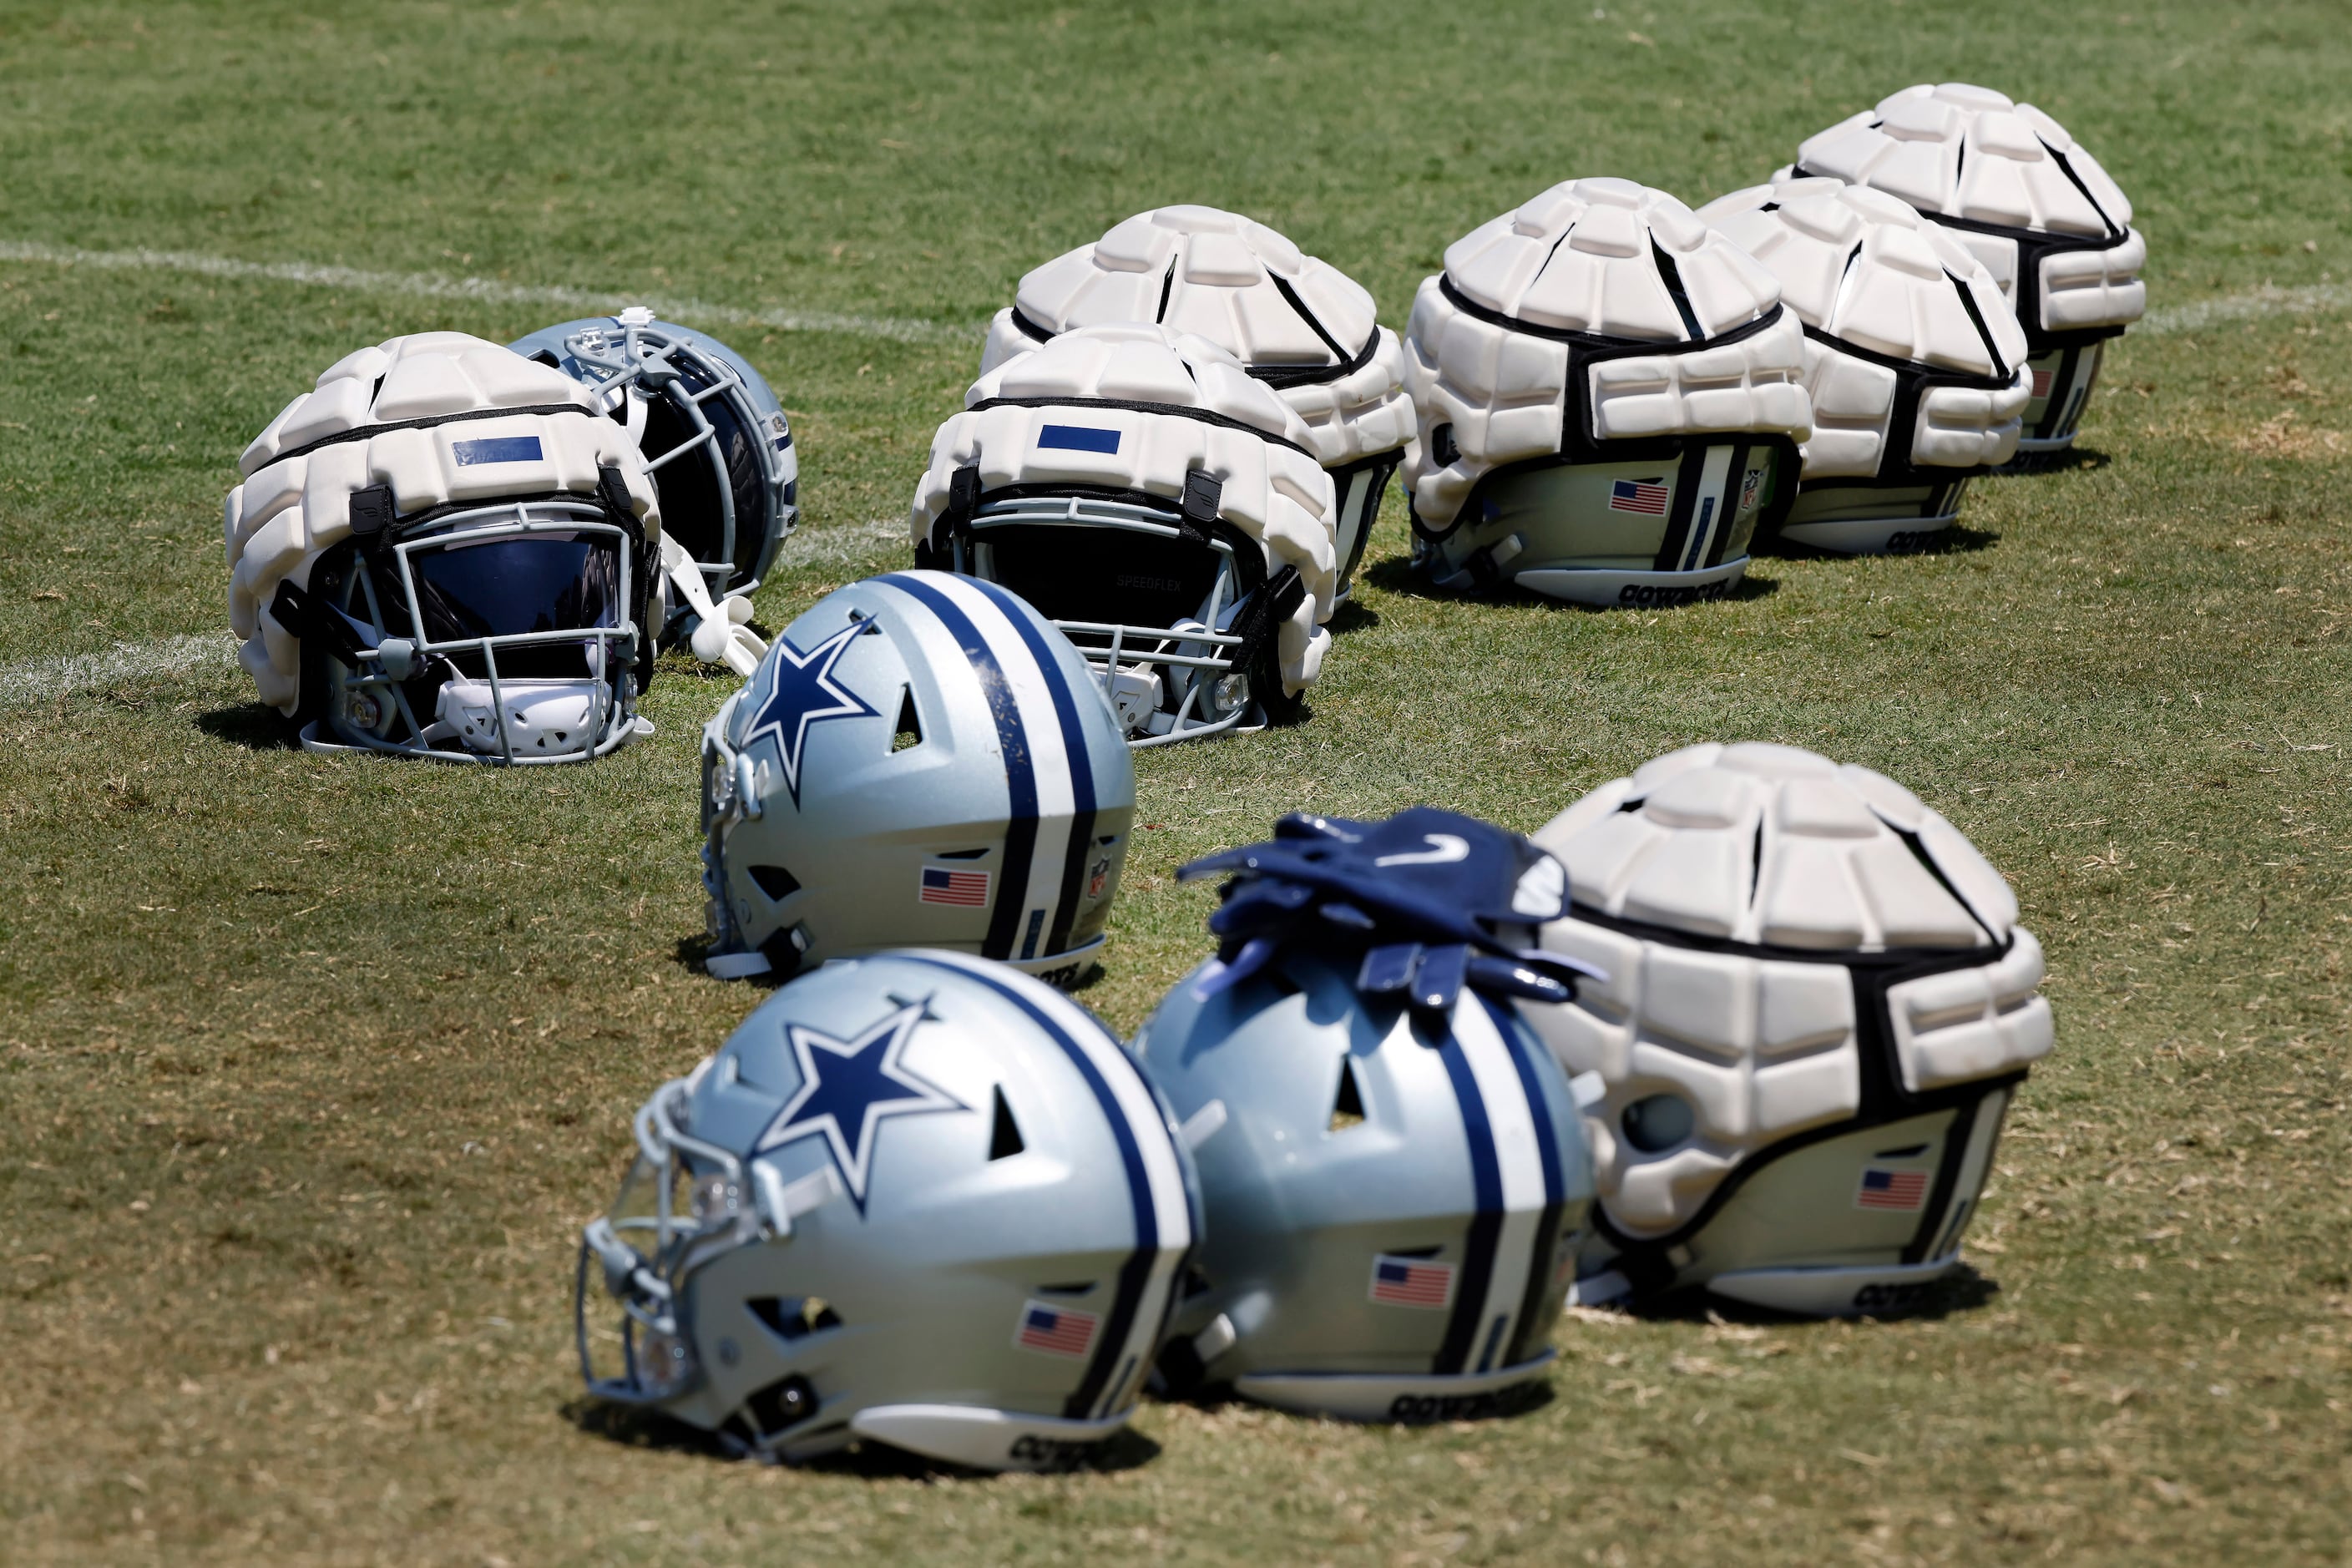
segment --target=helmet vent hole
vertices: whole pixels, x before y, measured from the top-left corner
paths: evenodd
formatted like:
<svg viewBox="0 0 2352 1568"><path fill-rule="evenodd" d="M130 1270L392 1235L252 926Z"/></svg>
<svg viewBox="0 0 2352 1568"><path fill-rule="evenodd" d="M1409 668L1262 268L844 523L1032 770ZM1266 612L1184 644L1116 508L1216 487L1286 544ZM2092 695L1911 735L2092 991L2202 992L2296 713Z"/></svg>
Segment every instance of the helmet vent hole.
<svg viewBox="0 0 2352 1568"><path fill-rule="evenodd" d="M992 1162L1013 1157L1024 1152L1025 1144L1000 1084L994 1090L991 1141L987 1159Z"/></svg>
<svg viewBox="0 0 2352 1568"><path fill-rule="evenodd" d="M754 865L748 868L748 875L764 896L772 902L781 902L799 891L802 886L785 868L772 865Z"/></svg>
<svg viewBox="0 0 2352 1568"><path fill-rule="evenodd" d="M747 1310L769 1330L786 1341L795 1341L815 1332L841 1326L842 1321L829 1303L817 1297L790 1298L754 1298L746 1302Z"/></svg>
<svg viewBox="0 0 2352 1568"><path fill-rule="evenodd" d="M1362 1124L1367 1117L1350 1058L1342 1057L1336 1097L1327 1125L1327 1131L1339 1132Z"/></svg>
<svg viewBox="0 0 2352 1568"><path fill-rule="evenodd" d="M1627 1105L1621 1119L1626 1140L1636 1149L1645 1153L1664 1152L1690 1140L1696 1126L1695 1111L1689 1102L1674 1094L1654 1094Z"/></svg>
<svg viewBox="0 0 2352 1568"><path fill-rule="evenodd" d="M1460 452L1454 438L1453 425L1446 423L1436 426L1431 431L1430 440L1433 458L1439 467L1450 466L1459 459Z"/></svg>
<svg viewBox="0 0 2352 1568"><path fill-rule="evenodd" d="M1925 1154L1928 1152L1929 1144L1923 1142L1900 1148L1879 1152L1873 1155L1873 1159L1888 1160L1915 1158Z"/></svg>
<svg viewBox="0 0 2352 1568"><path fill-rule="evenodd" d="M893 753L921 745L923 738L916 708L909 687L902 689L902 702L898 713L891 746Z"/></svg>

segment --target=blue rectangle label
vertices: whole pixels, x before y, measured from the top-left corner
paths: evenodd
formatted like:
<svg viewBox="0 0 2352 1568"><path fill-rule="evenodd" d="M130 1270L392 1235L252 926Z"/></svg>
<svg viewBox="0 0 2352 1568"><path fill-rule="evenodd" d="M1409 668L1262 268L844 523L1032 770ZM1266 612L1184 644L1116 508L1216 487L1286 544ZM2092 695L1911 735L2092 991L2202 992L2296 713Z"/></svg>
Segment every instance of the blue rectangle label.
<svg viewBox="0 0 2352 1568"><path fill-rule="evenodd" d="M457 464L461 467L542 460L543 455L540 438L534 436L479 438L456 441L452 447Z"/></svg>
<svg viewBox="0 0 2352 1568"><path fill-rule="evenodd" d="M1065 449L1108 454L1118 452L1122 433L1116 429L1047 424L1041 428L1037 445L1041 448Z"/></svg>

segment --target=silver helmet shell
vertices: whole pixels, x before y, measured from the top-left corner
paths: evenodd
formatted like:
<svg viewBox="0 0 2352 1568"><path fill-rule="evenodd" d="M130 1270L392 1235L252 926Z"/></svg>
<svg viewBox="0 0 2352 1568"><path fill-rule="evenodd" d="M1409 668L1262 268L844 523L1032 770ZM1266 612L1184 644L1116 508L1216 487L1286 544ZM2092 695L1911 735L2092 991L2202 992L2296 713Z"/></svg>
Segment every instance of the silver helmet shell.
<svg viewBox="0 0 2352 1568"><path fill-rule="evenodd" d="M585 388L504 348L464 333L433 332L398 337L345 356L273 419L239 458L244 479L226 498L224 523L231 622L262 700L298 721L306 747L465 762L573 763L605 754L651 729L634 710L652 671L654 586L663 528L654 484L627 434L599 416Z"/></svg>
<svg viewBox="0 0 2352 1568"><path fill-rule="evenodd" d="M1538 1393L1593 1190L1587 1151L1567 1079L1507 1001L1531 984L1565 996L1569 969L1531 975L1524 955L1534 921L1562 907L1559 866L1516 837L1454 814L1417 808L1383 823L1286 818L1274 841L1188 866L1182 875L1235 872L1212 928L1223 939L1218 957L1179 984L1133 1045L1167 1093L1201 1172L1206 1229L1163 1368L1176 1384L1229 1384L1243 1397L1296 1411L1356 1420L1423 1421L1507 1413Z"/></svg>
<svg viewBox="0 0 2352 1568"><path fill-rule="evenodd" d="M1148 321L1203 338L1229 351L1299 415L1336 491L1337 602L1345 602L1389 481L1416 439L1412 406L1404 390L1402 344L1394 331L1377 323L1375 301L1359 283L1266 226L1237 214L1200 205L1155 208L1122 221L1100 237L1033 270L1022 279L1014 302L992 320L980 366L982 374L1074 327Z"/></svg>
<svg viewBox="0 0 2352 1568"><path fill-rule="evenodd" d="M940 426L909 515L917 562L1010 586L1070 635L1099 673L1135 745L1148 746L1296 720L1328 648L1337 570L1333 489L1297 414L1221 346L1158 325L1130 323L1075 329L990 371L967 390L965 409Z"/></svg>
<svg viewBox="0 0 2352 1568"><path fill-rule="evenodd" d="M2132 204L2095 159L2047 113L1980 86L1946 83L1914 85L1803 142L1794 163L1774 177L1822 175L1885 192L1935 219L1983 260L1999 282L2029 341L2031 391L2019 449L2031 456L2070 447L2098 374L2105 342L2145 314L2147 242L2132 226Z"/></svg>
<svg viewBox="0 0 2352 1568"><path fill-rule="evenodd" d="M2014 457L2031 390L2027 342L1990 271L1957 237L1892 195L1828 179L1790 179L1731 193L1696 213L1754 256L1780 281L1783 302L1805 325L1806 383L1813 406L1813 432L1802 446L1802 483L1779 532L1786 540L1821 549L1858 553L1925 548L1954 521L1969 479Z"/></svg>
<svg viewBox="0 0 2352 1568"><path fill-rule="evenodd" d="M1884 1311L1915 1303L1957 1265L1960 1238L1988 1175L2003 1111L2029 1067L2052 1047L2052 1013L2038 993L2043 958L2002 878L1950 823L1885 776L1788 746L1748 743L1687 747L1591 793L1535 836L1568 867L1573 899L1568 916L1543 928L1544 947L1607 972L1562 1006L1524 1003L1521 1009L1570 1075L1591 1075L1589 1124L1601 1197L1578 1291L1586 1300L1702 1284L1717 1295L1785 1310L1829 1315Z"/></svg>
<svg viewBox="0 0 2352 1568"><path fill-rule="evenodd" d="M714 973L782 973L880 948L920 944L998 959L1066 984L1077 979L1097 952L1128 847L1135 803L1133 766L1116 719L1080 654L1029 605L994 584L917 570L873 578L831 593L788 626L743 689L730 697L706 728L703 745L704 854Z"/></svg>
<svg viewBox="0 0 2352 1568"><path fill-rule="evenodd" d="M1419 416L1420 447L1404 467L1418 567L1440 588L1483 591L1510 584L1581 604L1649 605L1723 597L1745 573L1750 537L1775 525L1796 490L1798 445L1811 431L1801 328L1769 272L1671 195L1622 179L1581 179L1559 184L1449 246L1443 272L1422 284L1406 332L1406 381Z"/></svg>
<svg viewBox="0 0 2352 1568"><path fill-rule="evenodd" d="M583 1373L593 1395L666 1412L751 1455L800 1461L863 1439L982 1469L1055 1469L1085 1460L1124 1426L1154 1360L1198 1207L1190 1164L1143 1070L1089 1013L1035 981L982 960L910 950L832 963L780 989L692 1074L659 1088L635 1117L636 1157L614 1205L584 1229L574 1302Z"/></svg>
<svg viewBox="0 0 2352 1568"><path fill-rule="evenodd" d="M751 594L769 572L780 544L797 526L797 455L787 415L769 384L745 357L708 333L657 319L646 307L630 307L614 316L569 321L528 335L510 345L517 353L559 370L591 389L599 407L624 425L643 451L659 489L669 537L690 561L712 601ZM668 637L683 639L692 629L680 624L695 611L683 595L673 595Z"/></svg>

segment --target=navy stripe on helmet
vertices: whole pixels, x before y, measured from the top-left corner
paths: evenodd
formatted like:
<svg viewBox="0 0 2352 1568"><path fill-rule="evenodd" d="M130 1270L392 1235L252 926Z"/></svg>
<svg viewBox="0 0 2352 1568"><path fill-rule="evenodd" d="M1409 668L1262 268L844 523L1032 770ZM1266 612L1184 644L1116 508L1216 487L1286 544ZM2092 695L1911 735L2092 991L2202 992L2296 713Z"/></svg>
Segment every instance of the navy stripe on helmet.
<svg viewBox="0 0 2352 1568"><path fill-rule="evenodd" d="M1486 1106L1464 1047L1448 1027L1439 1050L1460 1109L1473 1180L1474 1212L1468 1230L1455 1302L1444 1341L1431 1369L1434 1374L1454 1375L1465 1373L1478 1344L1482 1315L1488 1294L1504 1217L1500 1163Z"/></svg>
<svg viewBox="0 0 2352 1568"><path fill-rule="evenodd" d="M983 956L1001 960L1012 956L1019 921L1027 901L1029 874L1038 826L1038 795L1033 764L1015 694L987 640L961 608L939 590L909 574L888 574L878 580L906 593L926 606L958 642L978 678L994 720L1006 770L1010 810L1002 874L982 950Z"/></svg>
<svg viewBox="0 0 2352 1568"><path fill-rule="evenodd" d="M1069 766L1074 809L1058 899L1044 950L1048 956L1066 951L1077 910L1092 845L1097 804L1088 739L1080 718L1076 697L1051 643L1028 604L995 584L974 578L969 581L1000 606L1034 657L1053 700Z"/></svg>
<svg viewBox="0 0 2352 1568"><path fill-rule="evenodd" d="M979 983L1013 1003L1041 1027L1066 1055L1096 1098L1110 1125L1125 1172L1137 1240L1136 1248L1119 1268L1116 1295L1087 1370L1064 1407L1066 1419L1089 1420L1124 1352L1160 1248L1159 1228L1148 1172L1127 1112L1085 1047L1046 1012L1013 984L967 967L908 951L893 956L945 970Z"/></svg>
<svg viewBox="0 0 2352 1568"><path fill-rule="evenodd" d="M1534 1124L1544 1183L1544 1205L1538 1219L1517 1326L1506 1364L1520 1364L1533 1353L1536 1342L1548 1329L1551 1314L1544 1309L1552 1284L1560 1220L1565 1207L1564 1180L1556 1124L1530 1050L1543 1048L1530 1045L1523 1027L1506 1007L1481 993L1478 999L1489 1015L1517 1074Z"/></svg>

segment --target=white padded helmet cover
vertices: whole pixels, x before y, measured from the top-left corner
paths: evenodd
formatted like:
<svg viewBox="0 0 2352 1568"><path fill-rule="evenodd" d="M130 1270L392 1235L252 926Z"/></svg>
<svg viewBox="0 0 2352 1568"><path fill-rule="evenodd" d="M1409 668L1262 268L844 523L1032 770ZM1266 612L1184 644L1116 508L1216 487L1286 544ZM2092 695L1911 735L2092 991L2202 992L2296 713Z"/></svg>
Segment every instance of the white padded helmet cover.
<svg viewBox="0 0 2352 1568"><path fill-rule="evenodd" d="M1893 370L1808 336L1805 381L1811 396L1814 430L1803 447L1804 478L1875 477L1894 440L1897 458L1918 465L1969 468L2007 462L2015 451L2032 388L2028 343L1990 271L1957 237L1890 195L1826 178L1787 179L1727 195L1696 214L1759 260L1780 281L1783 303L1816 331L1874 354L1911 362L1932 371L2011 381L2004 390L1937 385L1925 390L1912 431L1890 433L1898 382ZM1962 294L1977 307L1971 319Z"/></svg>
<svg viewBox="0 0 2352 1568"><path fill-rule="evenodd" d="M1590 437L1599 440L1744 431L1786 433L1801 440L1811 431L1801 326L1793 313L1732 344L1691 348L1769 315L1780 296L1773 275L1669 194L1621 179L1588 178L1564 183L1473 231L1446 249L1444 273L1423 282L1406 331L1406 384L1419 416L1421 444L1404 463L1403 479L1423 525L1442 531L1486 471L1559 452L1569 392L1569 345L1464 310L1445 293L1446 283L1478 308L1537 328L1660 343L1657 354L1603 360L1589 366ZM1671 258L1696 327L1686 324L1656 258ZM1440 466L1430 437L1440 426L1450 426L1454 458Z"/></svg>
<svg viewBox="0 0 2352 1568"><path fill-rule="evenodd" d="M291 716L299 701L299 644L268 612L280 580L305 587L319 554L349 536L350 497L373 485L388 485L402 515L453 502L564 492L595 495L602 468L618 468L646 533L647 563L656 559L660 522L655 490L636 447L621 426L597 414L589 390L557 371L469 334L443 331L402 336L353 353L321 373L312 391L294 398L239 458L245 480L226 497L224 524L231 624L262 700ZM457 443L507 437L537 437L541 456L535 461L473 465L461 460ZM404 422L480 410L551 408L564 411L492 416L422 427ZM382 426L388 428L282 458L328 438Z"/></svg>
<svg viewBox="0 0 2352 1568"><path fill-rule="evenodd" d="M1403 354L1397 334L1376 324L1374 301L1368 290L1322 259L1307 255L1280 233L1243 216L1202 205L1156 208L1124 220L1092 245L1078 247L1029 272L1020 283L1016 306L1000 311L991 326L980 369L983 375L1040 342L1021 325L1022 319L1052 335L1091 325L1154 321L1218 344L1257 371L1330 371L1333 378L1278 388L1277 395L1300 415L1319 460L1330 468L1406 447L1415 434L1402 380ZM1338 374L1370 349L1365 363L1345 375Z"/></svg>
<svg viewBox="0 0 2352 1568"><path fill-rule="evenodd" d="M2036 991L2044 969L2039 942L2016 923L2017 903L2002 878L1948 821L1885 775L1789 746L1704 744L1670 753L1589 794L1533 837L1567 867L1575 904L1613 917L1756 950L1750 953L1632 935L1571 916L1544 929L1543 945L1605 970L1606 980L1583 982L1573 1005L1523 1008L1570 1074L1599 1072L1607 1092L1591 1131L1601 1192L1612 1222L1631 1235L1660 1235L1690 1219L1726 1174L1749 1155L1796 1132L1853 1117L1863 1100L1853 991L1845 964L1768 957L1770 947L1859 953L1895 948L1980 952L1983 961L1900 982L1887 991L1892 1038L1905 1089L1916 1093L2013 1072L2047 1054L2053 1041L2052 1014ZM1658 1092L1678 1094L1696 1113L1693 1137L1653 1154L1620 1133L1626 1108Z"/></svg>
<svg viewBox="0 0 2352 1568"><path fill-rule="evenodd" d="M1802 142L1793 168L1885 192L1927 214L2032 231L2095 239L2111 232L2125 235L2124 243L2104 249L2059 253L2046 258L2042 281L2042 328L2054 331L2129 324L2145 312L2145 241L2131 226L2132 205L2097 161L2045 112L1979 86L1915 84ZM1997 237L1969 235L1962 240L1986 259L2005 289L2013 289L2014 249Z"/></svg>
<svg viewBox="0 0 2352 1568"><path fill-rule="evenodd" d="M1145 492L1181 504L1188 472L1199 468L1221 481L1220 513L1260 544L1268 572L1296 566L1307 593L1279 631L1278 655L1286 689L1295 694L1316 677L1328 639L1337 570L1334 492L1298 414L1247 372L1236 356L1205 339L1157 325L1129 323L1077 328L994 368L971 385L964 410L940 426L910 511L911 538L923 545L948 507L950 483L959 468L977 467L982 493L1026 484L1092 485ZM1116 450L1108 453L1040 445L1044 426L1067 420L1076 412L1090 426L1118 431ZM1043 406L979 406L999 399L1045 400ZM1191 416L1195 412L1219 416L1223 424Z"/></svg>

